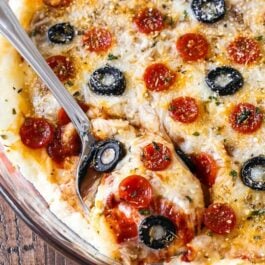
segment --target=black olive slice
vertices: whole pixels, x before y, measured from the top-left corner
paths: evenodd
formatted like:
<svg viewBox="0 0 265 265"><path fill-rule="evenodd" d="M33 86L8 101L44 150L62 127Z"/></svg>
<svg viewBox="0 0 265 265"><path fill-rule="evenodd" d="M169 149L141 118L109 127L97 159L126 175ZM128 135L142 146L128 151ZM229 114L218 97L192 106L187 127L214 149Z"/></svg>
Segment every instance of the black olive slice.
<svg viewBox="0 0 265 265"><path fill-rule="evenodd" d="M175 147L175 150L177 154L185 164L192 173L195 173L196 169L194 164L188 155L183 152L183 150L178 147Z"/></svg>
<svg viewBox="0 0 265 265"><path fill-rule="evenodd" d="M164 216L150 216L146 218L145 218L140 225L139 230L139 237L142 242L147 246L150 248L155 249L161 249L166 247L175 239L176 235L176 227L172 221Z"/></svg>
<svg viewBox="0 0 265 265"><path fill-rule="evenodd" d="M257 190L265 190L265 157L263 156L258 156L253 158L252 158L245 162L241 170L241 177L244 184L252 189Z"/></svg>
<svg viewBox="0 0 265 265"><path fill-rule="evenodd" d="M191 5L192 11L193 9L194 14L198 21L206 23L213 23L218 21L224 17L226 10L225 1L223 0L193 0Z"/></svg>
<svg viewBox="0 0 265 265"><path fill-rule="evenodd" d="M48 38L52 43L59 44L65 44L70 43L73 39L75 35L75 31L73 26L68 23L59 23L54 25L48 29Z"/></svg>
<svg viewBox="0 0 265 265"><path fill-rule="evenodd" d="M218 67L215 69L209 72L206 78L206 82L209 87L210 87L212 91L216 92L221 96L232 95L236 93L243 85L244 81L243 77L239 71L233 68L225 66L221 67Z"/></svg>
<svg viewBox="0 0 265 265"><path fill-rule="evenodd" d="M118 96L123 94L125 90L126 86L126 81L123 73L118 69L108 65L106 66L98 69L91 75L90 82L90 89L97 94L101 95L114 96Z"/></svg>
<svg viewBox="0 0 265 265"><path fill-rule="evenodd" d="M106 140L108 141L99 142L96 147L96 151L95 152L93 162L94 169L98 172L109 172L115 168L117 164L125 155L125 151L124 147L122 143L116 140Z"/></svg>

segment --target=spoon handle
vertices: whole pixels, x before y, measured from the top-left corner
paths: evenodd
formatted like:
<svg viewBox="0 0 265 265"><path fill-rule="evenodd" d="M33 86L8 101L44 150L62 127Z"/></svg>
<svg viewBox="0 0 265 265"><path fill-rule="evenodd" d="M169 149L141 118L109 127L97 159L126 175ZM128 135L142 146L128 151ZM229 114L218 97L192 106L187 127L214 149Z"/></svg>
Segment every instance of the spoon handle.
<svg viewBox="0 0 265 265"><path fill-rule="evenodd" d="M91 126L89 120L85 114L76 102L72 96L62 84L43 58L27 34L21 26L15 15L9 6L6 0L0 0L0 33L8 39L21 55L29 64L35 71L51 91L58 102L65 110L71 120L79 133L81 138L89 132Z"/></svg>

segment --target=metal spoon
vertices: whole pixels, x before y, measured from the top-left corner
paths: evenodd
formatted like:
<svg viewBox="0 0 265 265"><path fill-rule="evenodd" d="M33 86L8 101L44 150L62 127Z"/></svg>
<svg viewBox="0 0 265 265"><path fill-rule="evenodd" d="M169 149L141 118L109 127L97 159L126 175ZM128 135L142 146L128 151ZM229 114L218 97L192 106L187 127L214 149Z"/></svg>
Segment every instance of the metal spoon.
<svg viewBox="0 0 265 265"><path fill-rule="evenodd" d="M69 92L65 88L43 58L24 30L21 26L15 15L5 0L0 0L0 33L10 41L10 42L22 56L31 66L47 86L50 90L58 102L64 109L68 115L76 129L82 141L82 153L78 165L76 175L76 183L75 187L77 195L84 210L87 211L87 208L81 196L80 189L81 180L86 173L86 170L92 155L92 148L95 140L91 132L91 125L88 118Z"/></svg>

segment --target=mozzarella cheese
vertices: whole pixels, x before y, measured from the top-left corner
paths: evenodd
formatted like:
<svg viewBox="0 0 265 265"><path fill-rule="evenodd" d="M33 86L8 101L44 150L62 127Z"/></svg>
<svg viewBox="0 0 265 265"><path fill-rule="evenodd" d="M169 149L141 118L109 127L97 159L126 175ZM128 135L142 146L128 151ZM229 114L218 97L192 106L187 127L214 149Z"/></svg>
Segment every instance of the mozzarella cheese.
<svg viewBox="0 0 265 265"><path fill-rule="evenodd" d="M144 145L154 140L165 144L174 152L172 145L168 137L188 154L206 152L214 158L218 166L216 182L210 191L211 201L228 203L235 211L237 218L237 227L228 236L217 236L204 229L189 245L198 252L192 264L249 264L239 258L246 258L253 262L264 262L265 248L263 243L265 235L264 214L252 215L254 211L265 209L265 193L247 188L238 176L243 163L253 156L264 154L265 146L264 138L265 128L264 123L258 131L250 135L243 135L236 132L230 127L229 116L234 105L243 102L248 102L265 111L264 95L265 71L264 64L265 0L226 0L227 14L220 22L210 25L198 23L191 11L189 1L182 0L170 1L103 0L99 1L74 0L74 4L62 11L55 9L47 9L40 0L34 2L10 0L11 5L20 16L21 20L45 58L53 55L66 54L75 60L76 75L72 82L64 85L73 94L78 94L89 106L88 116L92 119L94 133L101 139L114 137L125 143L126 147L131 150L112 173L113 185L100 185L96 193L95 204L88 223L82 216L74 193L74 166L76 158L65 162L65 170L56 169L56 177L51 178L53 164L44 151L33 151L23 147L17 133L25 115L35 115L44 117L55 123L59 106L51 94L41 83L32 71L9 46L5 41L1 40L0 70L2 74L1 98L0 119L1 142L9 146L7 154L10 159L21 171L40 191L50 205L50 209L72 229L87 240L94 243L101 252L116 259L122 259L125 264L137 259L134 253L125 254L128 249L121 247L117 253L117 246L106 221L102 216L102 210L110 192L116 191L120 181L133 172L148 177L157 193L162 194L181 208L195 220L203 205L201 189L198 182L180 163L179 159L174 157L174 165L162 173L168 181L162 181L158 175L143 168L139 159L139 153ZM127 84L125 94L119 97L97 95L89 89L88 82L93 71L107 64L116 67L125 73ZM220 97L211 91L205 82L205 75L213 68L229 64L240 71L244 78L244 86L235 95ZM210 53L207 60L194 63L184 63L176 50L176 39L186 32L198 32L204 35L210 44ZM249 66L233 64L228 58L227 47L237 36L249 36L257 39L260 43L263 58L259 62ZM158 61L164 63L177 74L177 81L167 92L151 92L146 89L143 79L143 74L147 66ZM157 7L172 22L160 33L148 35L140 34L132 21L135 13L144 7ZM82 44L82 32L93 27L107 27L113 35L115 43L106 55L88 52ZM172 99L181 96L195 97L199 105L199 118L194 123L184 124L173 120L169 115L168 107ZM47 28L59 22L70 22L79 32L72 43L65 45L54 45L48 42L46 34ZM137 131L131 125L143 128L143 136L137 137ZM177 256L169 264L185 264ZM263 172L256 171L254 175L258 178L264 178ZM108 60L108 54L115 55L116 60ZM229 80L217 80L222 84ZM148 257L148 251L140 255ZM192 198L193 203L186 199ZM236 176L230 172L237 172Z"/></svg>

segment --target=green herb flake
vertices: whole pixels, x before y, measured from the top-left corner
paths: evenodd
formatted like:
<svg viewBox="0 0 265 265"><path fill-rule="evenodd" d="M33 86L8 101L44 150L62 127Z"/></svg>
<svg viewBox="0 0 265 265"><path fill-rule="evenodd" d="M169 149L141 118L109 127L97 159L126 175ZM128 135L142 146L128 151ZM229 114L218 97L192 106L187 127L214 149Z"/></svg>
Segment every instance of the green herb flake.
<svg viewBox="0 0 265 265"><path fill-rule="evenodd" d="M168 26L173 27L175 24L175 22L171 16L164 16L163 21L164 19L165 24L170 25Z"/></svg>
<svg viewBox="0 0 265 265"><path fill-rule="evenodd" d="M213 236L213 232L209 231L207 233L208 236L212 237Z"/></svg>
<svg viewBox="0 0 265 265"><path fill-rule="evenodd" d="M12 114L15 115L17 114L16 109L14 107L12 110Z"/></svg>
<svg viewBox="0 0 265 265"><path fill-rule="evenodd" d="M155 149L155 150L159 151L160 149L159 145L155 142L153 141L152 143Z"/></svg>
<svg viewBox="0 0 265 265"><path fill-rule="evenodd" d="M219 136L224 127L223 126L219 126L218 128L217 126L217 133Z"/></svg>
<svg viewBox="0 0 265 265"><path fill-rule="evenodd" d="M35 29L33 30L29 33L30 38L31 37L35 37L35 36L40 34L40 33L39 29Z"/></svg>
<svg viewBox="0 0 265 265"><path fill-rule="evenodd" d="M0 135L0 137L4 140L5 140L9 137L6 135Z"/></svg>
<svg viewBox="0 0 265 265"><path fill-rule="evenodd" d="M196 136L200 136L200 133L198 132L195 132L191 135L198 137Z"/></svg>
<svg viewBox="0 0 265 265"><path fill-rule="evenodd" d="M77 33L77 35L81 36L79 35L84 35L85 33L85 31L83 30L78 30Z"/></svg>
<svg viewBox="0 0 265 265"><path fill-rule="evenodd" d="M112 54L108 54L108 58L107 58L109 61L116 60L120 57L118 56L116 56Z"/></svg>
<svg viewBox="0 0 265 265"><path fill-rule="evenodd" d="M154 41L154 42L151 47L152 48L153 48L157 45L158 41Z"/></svg>
<svg viewBox="0 0 265 265"><path fill-rule="evenodd" d="M185 21L188 17L189 16L187 10L185 10L183 11L184 19Z"/></svg>
<svg viewBox="0 0 265 265"><path fill-rule="evenodd" d="M168 109L171 113L172 112L176 110L176 107L171 104L170 104Z"/></svg>
<svg viewBox="0 0 265 265"><path fill-rule="evenodd" d="M80 92L78 91L77 91L72 95L75 97L79 97L80 96Z"/></svg>
<svg viewBox="0 0 265 265"><path fill-rule="evenodd" d="M260 114L261 112L260 108L258 107L256 107L255 112L256 110L256 114Z"/></svg>
<svg viewBox="0 0 265 265"><path fill-rule="evenodd" d="M252 114L250 110L248 110L244 109L236 118L236 122L237 124L241 124L245 122L250 116Z"/></svg>
<svg viewBox="0 0 265 265"><path fill-rule="evenodd" d="M249 217L260 216L265 215L265 208L264 208L257 210L253 210L249 215Z"/></svg>
<svg viewBox="0 0 265 265"><path fill-rule="evenodd" d="M140 209L139 212L141 215L149 215L150 214L150 210L146 209Z"/></svg>
<svg viewBox="0 0 265 265"><path fill-rule="evenodd" d="M213 96L209 96L208 100L209 98L209 101L215 101L216 106L218 106L222 104L217 97Z"/></svg>
<svg viewBox="0 0 265 265"><path fill-rule="evenodd" d="M22 92L23 90L21 87L17 92L18 94Z"/></svg>
<svg viewBox="0 0 265 265"><path fill-rule="evenodd" d="M263 36L261 35L257 36L254 38L258 41L262 41L263 40Z"/></svg>
<svg viewBox="0 0 265 265"><path fill-rule="evenodd" d="M238 174L236 170L231 170L229 174L231 176L234 178L238 176Z"/></svg>
<svg viewBox="0 0 265 265"><path fill-rule="evenodd" d="M187 195L188 196L185 196L187 200L191 203L193 202L192 198L191 197Z"/></svg>
<svg viewBox="0 0 265 265"><path fill-rule="evenodd" d="M171 158L169 156L165 156L164 159L166 161L171 161Z"/></svg>
<svg viewBox="0 0 265 265"><path fill-rule="evenodd" d="M213 96L209 96L209 100L216 100L217 101L218 100L217 97Z"/></svg>
<svg viewBox="0 0 265 265"><path fill-rule="evenodd" d="M69 81L66 82L65 85L72 86L75 84L73 82L69 80Z"/></svg>

